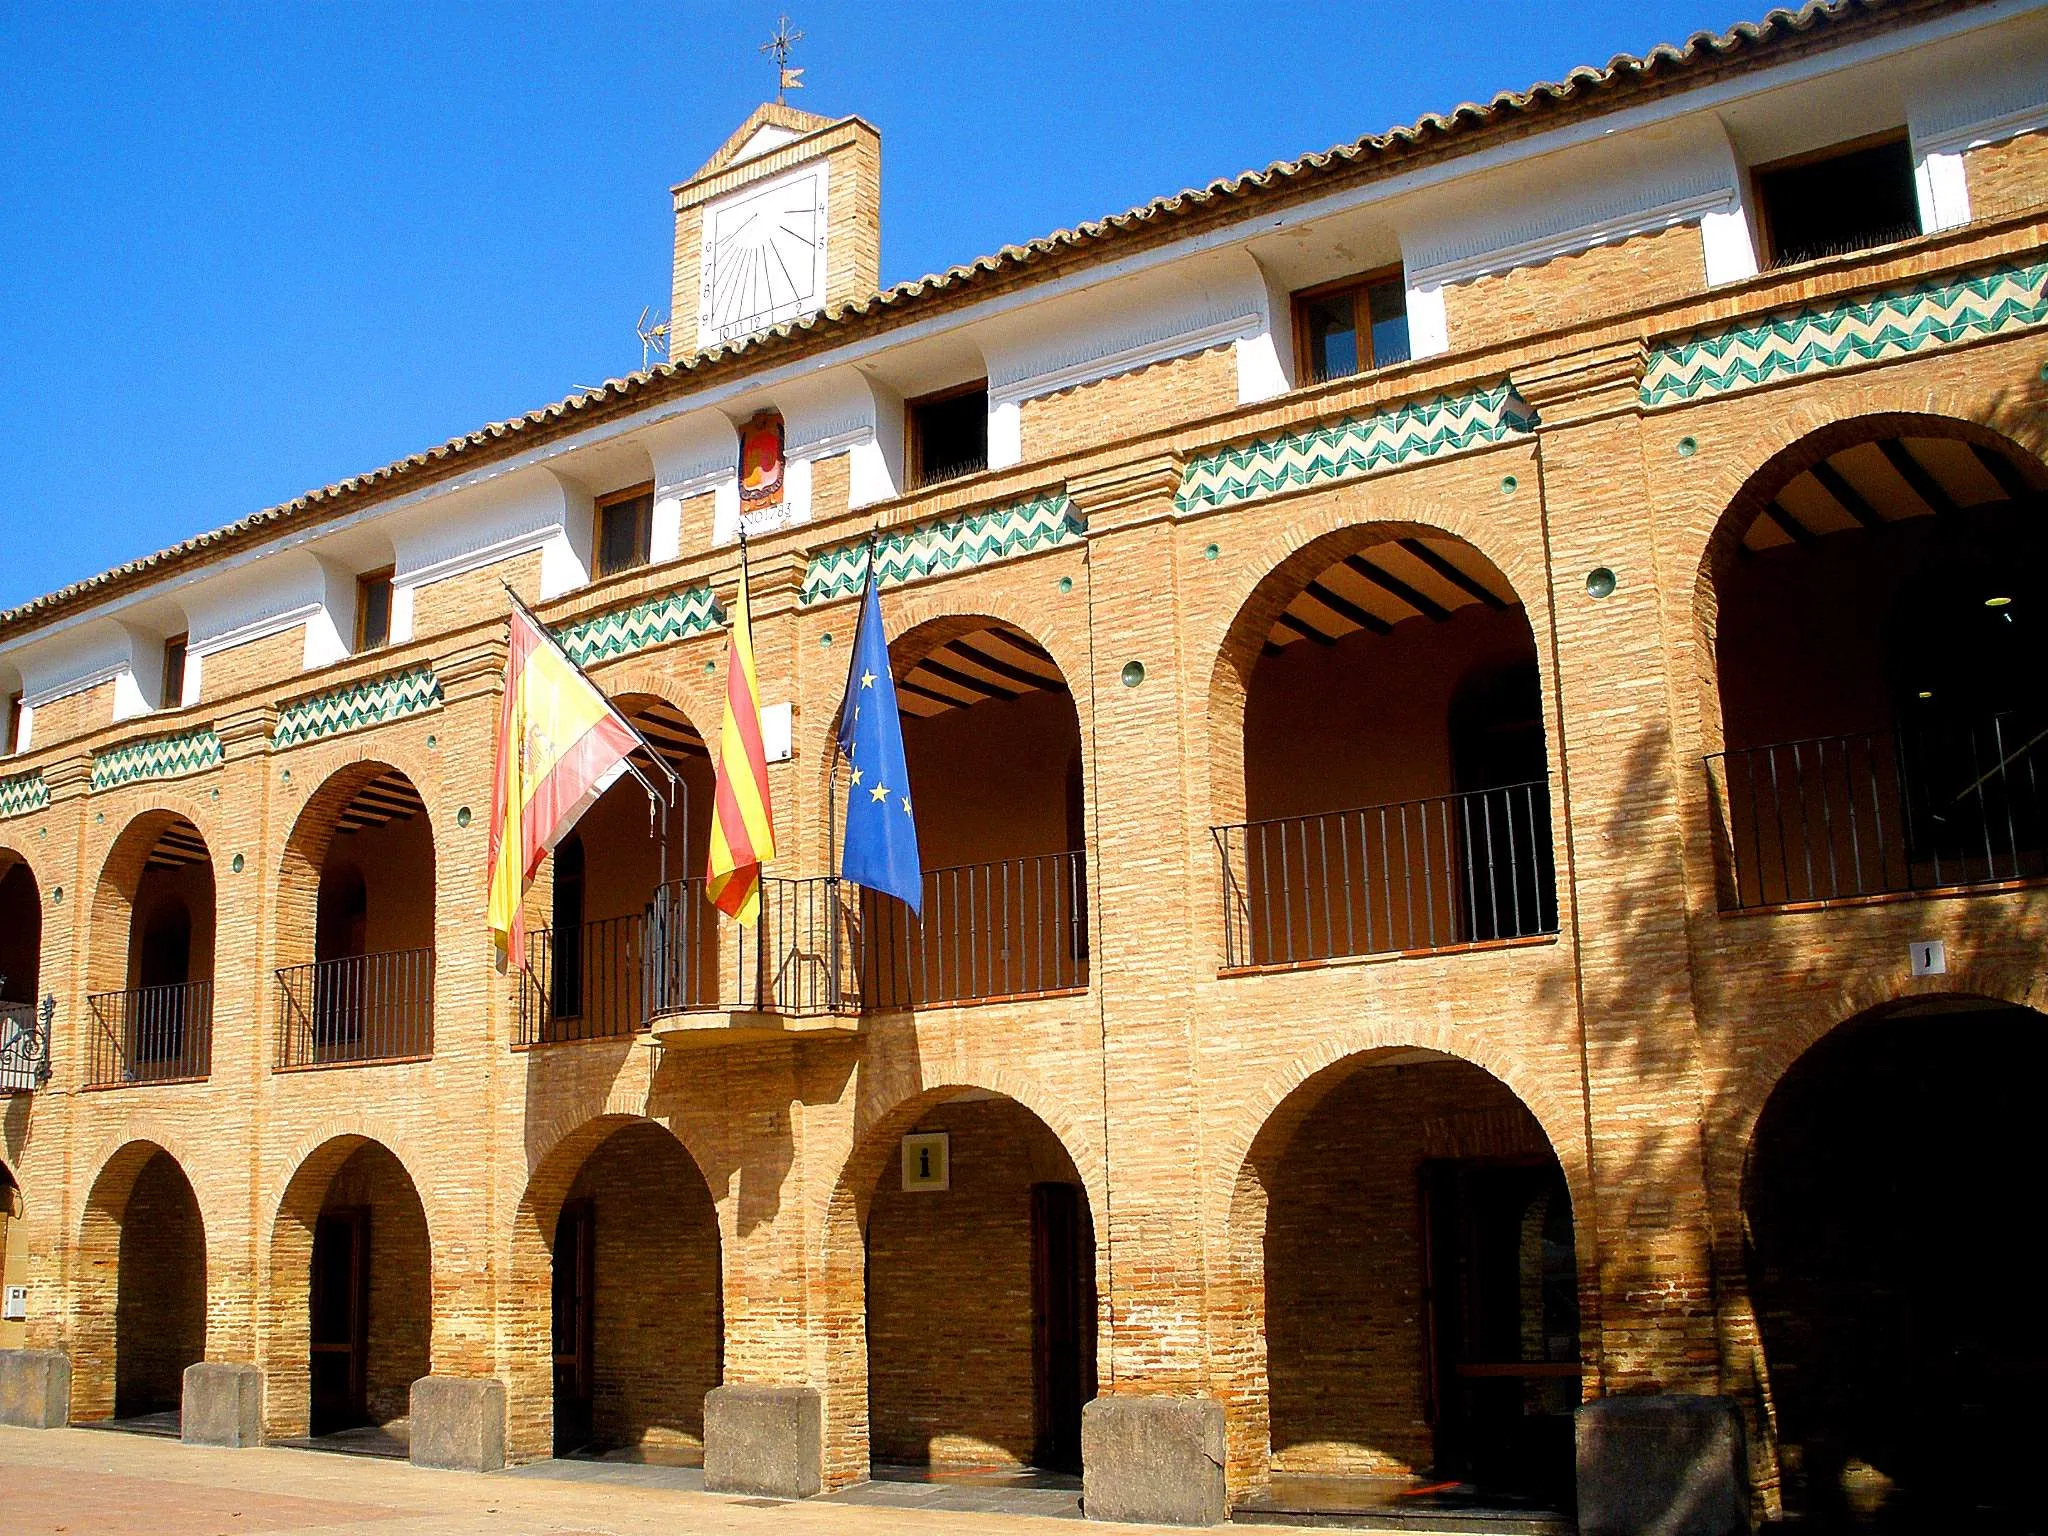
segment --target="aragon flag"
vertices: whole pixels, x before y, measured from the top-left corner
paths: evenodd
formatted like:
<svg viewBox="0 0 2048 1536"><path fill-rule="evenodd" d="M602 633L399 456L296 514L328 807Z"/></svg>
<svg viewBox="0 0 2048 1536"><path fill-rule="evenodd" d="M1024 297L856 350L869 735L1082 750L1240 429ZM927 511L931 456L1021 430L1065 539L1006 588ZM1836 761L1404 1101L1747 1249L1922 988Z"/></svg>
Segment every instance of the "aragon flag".
<svg viewBox="0 0 2048 1536"><path fill-rule="evenodd" d="M728 648L725 705L719 743L706 891L714 905L746 926L759 921L761 865L774 856L774 840L755 660L751 642L748 578L743 547L739 588Z"/></svg>
<svg viewBox="0 0 2048 1536"><path fill-rule="evenodd" d="M521 957L524 887L546 855L592 801L616 780L639 737L605 696L583 674L530 614L516 604L510 618L510 639L490 825L488 919L491 931L513 961Z"/></svg>

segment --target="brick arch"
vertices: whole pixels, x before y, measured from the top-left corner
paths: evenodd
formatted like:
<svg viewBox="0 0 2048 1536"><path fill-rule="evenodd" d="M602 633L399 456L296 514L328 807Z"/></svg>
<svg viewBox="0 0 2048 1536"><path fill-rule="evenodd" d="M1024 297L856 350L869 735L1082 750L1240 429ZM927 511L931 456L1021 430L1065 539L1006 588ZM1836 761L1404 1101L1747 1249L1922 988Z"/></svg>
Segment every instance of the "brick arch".
<svg viewBox="0 0 2048 1536"><path fill-rule="evenodd" d="M24 871L29 897L33 907L33 936L26 939L16 938L23 952L32 957L36 973L34 982L24 988L20 976L13 977L10 990L18 996L25 992L27 1001L34 1002L50 989L43 984L44 978L52 973L42 953L46 937L43 908L47 898L33 861L22 847L7 839L0 839L0 882L10 878L17 867ZM11 946L0 944L0 971L5 971Z"/></svg>
<svg viewBox="0 0 2048 1536"><path fill-rule="evenodd" d="M509 1460L524 1461L553 1455L553 1410L551 1287L555 1227L563 1204L583 1167L614 1136L633 1126L652 1126L672 1136L720 1212L718 1242L721 1277L728 1234L723 1229L725 1207L706 1170L711 1167L701 1142L674 1124L632 1110L608 1107L593 1116L559 1115L533 1141L529 1178L512 1221L504 1264L509 1283L505 1296L502 1371L507 1384L507 1452Z"/></svg>
<svg viewBox="0 0 2048 1536"><path fill-rule="evenodd" d="M1744 537L1762 510L1788 483L1820 461L1855 445L1900 436L1956 439L2001 453L2032 478L2037 489L2048 489L2048 465L2041 461L2048 439L2030 445L2004 428L2013 427L2040 440L2017 419L1990 424L1972 415L1966 400L1930 401L1927 389L1879 374L1854 393L1804 399L1782 417L1781 447L1730 456L1713 470L1697 492L1702 504L1722 508L1696 547L1683 553L1694 569L1692 608L1694 646L1704 752L1719 751L1723 744L1718 666L1720 590L1734 568Z"/></svg>
<svg viewBox="0 0 2048 1536"><path fill-rule="evenodd" d="M851 1150L824 1201L818 1256L820 1305L825 1325L824 1436L824 1484L828 1491L867 1477L869 1462L865 1233L869 1207L878 1182L901 1138L928 1110L966 1089L996 1093L1021 1107L1053 1135L1078 1173L1099 1233L1108 1213L1106 1171L1096 1141L1082 1131L1081 1121L1025 1075L996 1065L981 1071L952 1071L944 1084L863 1090ZM1097 1240L1098 1291L1107 1301L1107 1243Z"/></svg>
<svg viewBox="0 0 2048 1536"><path fill-rule="evenodd" d="M276 964L282 969L314 960L319 889L324 865L341 815L363 787L388 770L402 773L421 796L430 850L429 866L438 885L442 841L435 827L433 799L422 786L433 781L423 778L418 764L399 761L410 754L377 752L363 748L333 766L301 806L279 855L274 912Z"/></svg>
<svg viewBox="0 0 2048 1536"><path fill-rule="evenodd" d="M177 1138L153 1131L147 1136L113 1137L100 1158L80 1217L71 1304L72 1419L81 1422L113 1416L117 1407L123 1353L141 1344L165 1357L154 1364L175 1379L184 1365L205 1356L207 1324L207 1216L188 1173L191 1158ZM146 1174L165 1166L175 1171L175 1183L158 1180L173 1199L180 1185L196 1219L196 1232L174 1222L161 1222L157 1231L130 1231L131 1208ZM121 1314L136 1303L158 1303L176 1326L139 1329L134 1319L124 1328ZM144 1260L139 1244L161 1237L169 1273L152 1270L144 1277L123 1273ZM188 1289L196 1266L197 1295L178 1294ZM138 1331L157 1336L138 1340Z"/></svg>
<svg viewBox="0 0 2048 1536"><path fill-rule="evenodd" d="M714 739L723 699L721 688L692 680L688 671L681 666L664 668L636 658L597 666L590 673L607 696L615 699L630 695L656 696L683 714L707 741ZM705 659L693 655L688 659L694 663Z"/></svg>
<svg viewBox="0 0 2048 1536"><path fill-rule="evenodd" d="M396 1163L403 1184L400 1199L408 1192L418 1212L428 1273L423 1285L428 1295L428 1356L431 1360L433 1235L437 1227L413 1170L421 1165L415 1152L400 1151L403 1142L359 1129L332 1127L296 1148L285 1166L292 1169L280 1192L259 1263L258 1362L265 1367L264 1430L269 1439L307 1435L310 1425L310 1280L315 1225L337 1175L357 1152L373 1147ZM372 1226L372 1269L376 1269L377 1231ZM377 1310L373 1272L372 1318Z"/></svg>
<svg viewBox="0 0 2048 1536"><path fill-rule="evenodd" d="M111 839L95 881L86 935L87 991L92 992L123 991L131 986L130 965L135 906L148 857L163 833L180 822L192 829L207 847L207 870L218 901L218 873L213 866L213 840L206 825L185 806L153 799L136 810ZM213 952L213 936L209 934L205 950Z"/></svg>
<svg viewBox="0 0 2048 1536"><path fill-rule="evenodd" d="M1246 809L1243 732L1252 674L1266 636L1281 613L1311 580L1339 559L1395 537L1442 535L1457 539L1484 557L1509 585L1530 625L1533 644L1548 603L1547 574L1508 537L1504 527L1447 504L1399 499L1383 506L1367 487L1348 495L1333 495L1253 548L1216 610L1227 617L1213 637L1192 636L1189 648L1194 655L1214 651L1207 694L1209 823L1218 825L1242 820ZM1536 644L1547 738L1558 741L1553 660L1547 645Z"/></svg>
<svg viewBox="0 0 2048 1536"><path fill-rule="evenodd" d="M1390 1021L1364 1024L1281 1065L1262 1081L1215 1148L1210 1179L1229 1182L1216 1206L1222 1219L1221 1266L1210 1307L1217 1326L1211 1344L1217 1391L1226 1411L1226 1478L1233 1498L1268 1481L1271 1455L1270 1380L1267 1355L1265 1247L1270 1200L1265 1165L1278 1157L1312 1111L1364 1061L1387 1050L1422 1047L1478 1068L1506 1089L1534 1117L1563 1170L1574 1214L1582 1355L1589 1378L1597 1378L1599 1270L1591 1176L1582 1118L1577 1103L1539 1083L1514 1053L1475 1033L1426 1022L1407 1024Z"/></svg>

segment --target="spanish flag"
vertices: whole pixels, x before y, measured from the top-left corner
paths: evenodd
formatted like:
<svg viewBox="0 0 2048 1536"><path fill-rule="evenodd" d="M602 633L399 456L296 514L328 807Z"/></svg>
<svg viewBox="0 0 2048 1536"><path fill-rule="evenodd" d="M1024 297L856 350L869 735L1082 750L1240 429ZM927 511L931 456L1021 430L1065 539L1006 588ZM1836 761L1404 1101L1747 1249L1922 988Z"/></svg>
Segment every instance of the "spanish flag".
<svg viewBox="0 0 2048 1536"><path fill-rule="evenodd" d="M617 779L640 738L523 606L510 615L510 639L490 825L488 927L515 961L521 947L524 884L588 805Z"/></svg>
<svg viewBox="0 0 2048 1536"><path fill-rule="evenodd" d="M728 649L725 709L720 733L707 885L711 902L746 926L758 921L761 865L775 854L755 660L751 643L748 580L743 551L739 589Z"/></svg>

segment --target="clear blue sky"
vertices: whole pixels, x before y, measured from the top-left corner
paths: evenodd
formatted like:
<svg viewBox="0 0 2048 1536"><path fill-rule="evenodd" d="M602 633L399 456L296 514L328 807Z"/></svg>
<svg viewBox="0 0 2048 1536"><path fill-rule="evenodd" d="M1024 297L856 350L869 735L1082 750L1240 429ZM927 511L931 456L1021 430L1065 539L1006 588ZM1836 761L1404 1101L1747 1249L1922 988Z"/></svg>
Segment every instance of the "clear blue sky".
<svg viewBox="0 0 2048 1536"><path fill-rule="evenodd" d="M643 305L666 307L672 234L668 192L773 88L758 50L779 5L617 3L89 5L0 0L0 608L640 365L634 325ZM791 100L821 114L863 113L884 133L884 281L904 279L1173 191L1304 152L1762 12L1724 0L1560 0L1265 6L1219 0L930 6L789 0L808 86Z"/></svg>

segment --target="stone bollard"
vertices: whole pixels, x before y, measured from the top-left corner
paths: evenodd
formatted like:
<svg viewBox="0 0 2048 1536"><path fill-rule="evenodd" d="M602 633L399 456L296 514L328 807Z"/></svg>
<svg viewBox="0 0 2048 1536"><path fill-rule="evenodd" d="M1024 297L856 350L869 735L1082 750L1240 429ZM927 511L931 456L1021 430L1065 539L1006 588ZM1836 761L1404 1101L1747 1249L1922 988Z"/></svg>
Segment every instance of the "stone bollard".
<svg viewBox="0 0 2048 1536"><path fill-rule="evenodd" d="M496 1471L505 1467L506 1394L503 1382L495 1378L429 1376L414 1381L410 1393L410 1462L416 1466L469 1471Z"/></svg>
<svg viewBox="0 0 2048 1536"><path fill-rule="evenodd" d="M1751 1508L1743 1424L1736 1402L1726 1397L1669 1395L1623 1396L1601 1398L1578 1408L1575 1419L1579 1531L1582 1536L1749 1536Z"/></svg>
<svg viewBox="0 0 2048 1536"><path fill-rule="evenodd" d="M65 1352L53 1350L0 1350L0 1424L37 1428L64 1427L69 1421L71 1386L71 1364Z"/></svg>
<svg viewBox="0 0 2048 1536"><path fill-rule="evenodd" d="M821 1396L808 1387L731 1385L714 1388L706 1395L704 1415L704 1486L710 1491L793 1499L810 1497L821 1491L823 1454Z"/></svg>
<svg viewBox="0 0 2048 1536"><path fill-rule="evenodd" d="M1100 1396L1085 1405L1082 1419L1083 1511L1090 1519L1193 1526L1220 1524L1229 1513L1225 1480L1225 1427L1222 1403L1204 1396Z"/></svg>
<svg viewBox="0 0 2048 1536"><path fill-rule="evenodd" d="M243 1449L262 1444L264 1372L253 1364L203 1361L187 1367L183 1375L180 1436L183 1443Z"/></svg>

